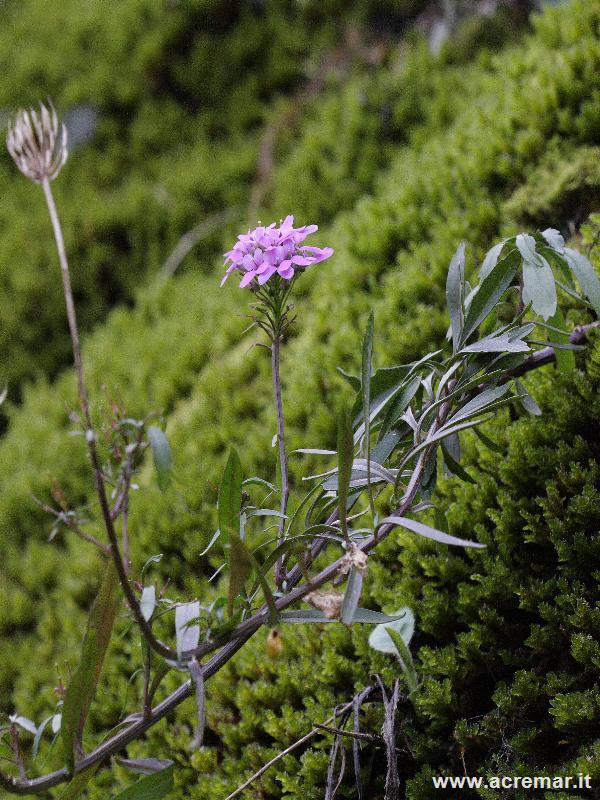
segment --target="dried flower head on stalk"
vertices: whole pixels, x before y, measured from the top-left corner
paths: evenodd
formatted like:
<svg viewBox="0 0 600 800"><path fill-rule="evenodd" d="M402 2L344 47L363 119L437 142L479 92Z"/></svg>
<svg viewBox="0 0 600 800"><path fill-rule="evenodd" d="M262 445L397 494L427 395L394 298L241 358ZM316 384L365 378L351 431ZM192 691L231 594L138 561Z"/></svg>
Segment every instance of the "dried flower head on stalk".
<svg viewBox="0 0 600 800"><path fill-rule="evenodd" d="M19 110L8 126L7 139L7 147L11 156L22 173L33 182L40 184L47 180L51 181L56 178L65 162L68 154L67 143L67 131L64 123L60 122L53 106L50 102L48 107L41 103L39 112L33 108Z"/></svg>

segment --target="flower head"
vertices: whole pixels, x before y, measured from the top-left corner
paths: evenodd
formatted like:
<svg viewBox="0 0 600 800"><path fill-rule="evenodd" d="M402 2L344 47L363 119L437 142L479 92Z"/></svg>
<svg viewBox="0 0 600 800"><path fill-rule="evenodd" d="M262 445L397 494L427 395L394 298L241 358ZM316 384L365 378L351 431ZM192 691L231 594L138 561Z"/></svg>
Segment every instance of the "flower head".
<svg viewBox="0 0 600 800"><path fill-rule="evenodd" d="M65 162L68 154L67 145L67 133L65 125L59 122L56 112L50 103L50 109L41 103L39 112L32 108L18 111L14 119L9 125L7 135L7 147L11 156L22 173L35 183L41 183L46 179L54 181Z"/></svg>
<svg viewBox="0 0 600 800"><path fill-rule="evenodd" d="M221 284L222 286L230 274L236 270L242 273L240 288L255 283L262 286L273 276L277 274L284 280L290 281L298 271L302 271L312 264L321 262L333 254L333 248L320 248L301 245L305 238L319 228L315 225L293 228L294 217L290 215L277 228L274 222L269 227L260 226L246 234L240 235L233 249L224 254L228 266Z"/></svg>

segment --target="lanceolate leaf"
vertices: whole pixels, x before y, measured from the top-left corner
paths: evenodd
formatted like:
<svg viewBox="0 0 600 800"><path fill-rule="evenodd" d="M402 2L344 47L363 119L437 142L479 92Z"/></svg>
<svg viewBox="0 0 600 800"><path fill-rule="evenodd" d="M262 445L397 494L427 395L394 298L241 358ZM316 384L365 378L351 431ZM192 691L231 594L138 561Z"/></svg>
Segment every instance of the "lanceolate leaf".
<svg viewBox="0 0 600 800"><path fill-rule="evenodd" d="M172 790L174 785L173 778L174 767L171 765L165 769L144 777L117 795L113 797L113 800L161 800L169 794Z"/></svg>
<svg viewBox="0 0 600 800"><path fill-rule="evenodd" d="M457 546L481 549L487 547L483 544L468 540L464 540L447 534L430 527L421 522L403 517L391 516L383 520L381 524L388 523L403 527L419 535L433 540L443 544Z"/></svg>
<svg viewBox="0 0 600 800"><path fill-rule="evenodd" d="M561 348L555 348L555 353L556 363L559 370L563 375L571 375L575 369L575 356L573 352L569 350L565 350ZM556 328L563 330L565 329L565 321L561 309L557 307L556 312L550 320L550 324ZM556 332L552 332L551 336L560 344L569 345L569 335Z"/></svg>
<svg viewBox="0 0 600 800"><path fill-rule="evenodd" d="M198 601L187 602L176 606L175 614L176 641L178 654L191 650L197 647L199 640L200 629L198 624L189 624L193 621L198 619L200 612L200 605Z"/></svg>
<svg viewBox="0 0 600 800"><path fill-rule="evenodd" d="M361 381L364 421L366 458L369 463L370 457L370 409L371 387L372 358L374 330L374 316L371 310L363 343ZM370 463L367 464L367 487L369 494L371 506L373 506L370 483Z"/></svg>
<svg viewBox="0 0 600 800"><path fill-rule="evenodd" d="M487 407L506 395L509 389L509 385L505 384L504 385L487 389L483 391L457 411L448 422L453 425L462 420L468 419L485 411Z"/></svg>
<svg viewBox="0 0 600 800"><path fill-rule="evenodd" d="M595 310L596 314L600 316L600 280L593 267L587 258L580 253L570 248L564 248L564 254L570 267L578 281L585 294Z"/></svg>
<svg viewBox="0 0 600 800"><path fill-rule="evenodd" d="M409 690L410 695L418 689L418 679L411 654L409 649L401 634L392 627L387 627L387 631L395 646L396 652L404 672Z"/></svg>
<svg viewBox="0 0 600 800"><path fill-rule="evenodd" d="M353 566L350 571L342 604L341 613L341 620L344 624L348 625L352 624L359 603L362 590L363 576L362 572Z"/></svg>
<svg viewBox="0 0 600 800"><path fill-rule="evenodd" d="M390 630L394 630L403 640L408 647L414 633L415 625L415 620L413 612L409 607L406 606L399 609L395 615L397 620L393 621L385 621L379 624L374 628L369 637L369 646L380 652L387 653L394 653L396 650L394 643L390 636Z"/></svg>
<svg viewBox="0 0 600 800"><path fill-rule="evenodd" d="M531 303L533 311L547 320L555 313L557 306L557 298L555 281L553 272L547 260L536 251L535 239L527 234L519 234L515 241L523 259L523 301L526 306Z"/></svg>
<svg viewBox="0 0 600 800"><path fill-rule="evenodd" d="M101 585L96 598L91 609L83 642L79 664L68 686L64 701L62 724L62 737L68 770L73 771L76 750L83 734L84 727L97 685L110 639L119 602L118 579L112 561L106 564Z"/></svg>
<svg viewBox="0 0 600 800"><path fill-rule="evenodd" d="M498 261L501 251L506 243L506 239L493 246L488 252L487 252L481 267L480 274L480 281L482 281L495 267Z"/></svg>
<svg viewBox="0 0 600 800"><path fill-rule="evenodd" d="M57 800L76 800L80 798L90 780L92 779L98 769L98 765L95 765L77 774L67 785L61 793L57 796Z"/></svg>
<svg viewBox="0 0 600 800"><path fill-rule="evenodd" d="M166 489L171 479L172 461L171 449L164 431L157 427L152 426L147 429L148 437L152 450L155 469L157 476L158 484L162 492Z"/></svg>
<svg viewBox="0 0 600 800"><path fill-rule="evenodd" d="M449 266L446 287L446 299L451 321L453 349L457 353L464 323L463 310L463 304L465 284L464 270L465 266L465 243L462 242L453 257Z"/></svg>
<svg viewBox="0 0 600 800"><path fill-rule="evenodd" d="M421 383L421 379L420 375L414 375L390 405L385 415L379 435L379 442L383 441L385 437L394 424L399 420L406 410L419 388Z"/></svg>
<svg viewBox="0 0 600 800"><path fill-rule="evenodd" d="M496 305L498 301L510 285L517 271L520 259L518 250L512 249L507 254L482 281L471 303L465 319L463 334L461 338L461 344L465 343L471 335Z"/></svg>
<svg viewBox="0 0 600 800"><path fill-rule="evenodd" d="M230 545L229 554L229 568L230 576L228 594L228 612L232 613L234 600L243 590L252 570L252 565L249 554L240 537L240 519L242 500L242 483L243 479L241 462L236 450L232 448L225 468L219 492L219 529Z"/></svg>
<svg viewBox="0 0 600 800"><path fill-rule="evenodd" d="M338 513L343 535L348 537L347 524L347 516L348 492L351 478L354 455L353 433L350 415L344 407L340 413L338 420L337 440L338 458Z"/></svg>
<svg viewBox="0 0 600 800"><path fill-rule="evenodd" d="M311 609L300 609L280 612L279 619L282 623L295 624L317 623L320 624L338 622L338 620L326 617L322 611ZM399 616L389 615L367 609L357 608L352 619L352 623L375 624L394 622Z"/></svg>
<svg viewBox="0 0 600 800"><path fill-rule="evenodd" d="M225 468L219 491L218 511L220 533L229 539L232 535L239 537L240 529L240 518L242 499L242 466L237 451L232 447Z"/></svg>

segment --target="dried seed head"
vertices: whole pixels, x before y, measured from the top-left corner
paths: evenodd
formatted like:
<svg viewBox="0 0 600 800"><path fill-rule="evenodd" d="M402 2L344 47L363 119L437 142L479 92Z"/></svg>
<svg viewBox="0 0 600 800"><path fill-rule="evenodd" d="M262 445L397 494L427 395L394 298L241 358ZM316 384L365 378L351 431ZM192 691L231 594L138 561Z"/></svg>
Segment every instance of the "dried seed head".
<svg viewBox="0 0 600 800"><path fill-rule="evenodd" d="M364 574L368 567L368 555L360 549L355 544L351 544L349 549L341 561L338 571L340 575L347 575L350 571L353 566L359 571Z"/></svg>
<svg viewBox="0 0 600 800"><path fill-rule="evenodd" d="M304 600L315 608L323 612L328 619L339 619L343 600L343 594L331 591L327 592L313 591L305 596Z"/></svg>
<svg viewBox="0 0 600 800"><path fill-rule="evenodd" d="M7 139L7 147L11 156L22 173L35 183L41 183L46 179L51 181L56 178L65 162L68 154L67 143L67 131L65 125L59 121L55 110L51 103L47 107L41 103L39 112L33 108L18 111L15 117L8 126Z"/></svg>

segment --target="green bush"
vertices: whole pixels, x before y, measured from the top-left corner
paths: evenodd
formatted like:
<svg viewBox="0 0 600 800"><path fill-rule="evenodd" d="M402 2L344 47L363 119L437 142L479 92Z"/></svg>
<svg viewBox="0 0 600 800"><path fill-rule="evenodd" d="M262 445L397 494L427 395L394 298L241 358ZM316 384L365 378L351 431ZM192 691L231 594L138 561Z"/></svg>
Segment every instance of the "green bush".
<svg viewBox="0 0 600 800"><path fill-rule="evenodd" d="M378 365L409 359L434 348L444 337L443 287L447 263L462 236L471 242L478 258L494 238L522 226L529 196L541 199L535 224L568 227L570 208L593 211L594 167L579 183L568 173L573 154L587 164L599 141L598 85L600 4L580 1L536 17L534 34L493 57L483 50L475 63L440 67L418 76L419 96L410 101L399 89L416 81L416 59L395 80L384 75L373 83L374 107L382 87L397 83L391 118L401 136L376 171L352 184L359 135L366 130L379 137L382 129L355 111L355 135L339 150L332 125L335 89L322 100L328 116L319 126L318 108L305 119L297 142L282 142L283 165L275 168L267 208L275 217L287 212L335 214L334 202L318 199L320 183L348 207L320 237L336 248L336 256L300 283L299 323L284 353L284 377L291 447L333 443L332 411L345 391L334 366L356 370L359 332L370 306L376 311ZM428 771L461 771L460 747L473 770L510 758L511 771L533 766L570 770L578 758L585 773L593 742L594 615L586 610L593 572L592 545L575 538L577 524L592 537L598 453L591 432L599 411L595 397L597 357L573 389L556 382L555 374L534 380L547 417L513 426L501 473L483 452L473 457L485 491L446 489L442 501L457 532L480 535L495 556L463 557L419 547L399 536L385 545L380 566L373 566L370 587L373 606L393 610L406 601L417 608L418 662L426 684L416 718L407 722L406 733L417 761L402 759L414 798L428 797ZM97 418L114 398L132 414L164 408L175 456L176 481L163 497L146 474L131 517L136 570L153 552L166 554L155 574L172 577L174 597L209 596L210 563L198 556L215 529L216 486L228 443L239 444L247 474L275 470L270 442L274 426L265 354L240 338L246 298L232 284L219 291L217 276L187 273L165 285L152 285L138 293L133 310L118 309L86 342L85 355ZM48 546L49 522L31 502L31 493L46 498L54 478L74 503L87 501L91 490L81 439L69 436L68 411L75 405L73 376L67 372L53 386L41 380L25 390L22 408L10 410L10 428L0 447L0 536L5 600L0 610L0 633L11 646L0 649L0 704L39 719L52 706L52 687L74 661L99 567L83 544L63 536ZM267 658L262 633L209 685L207 747L190 759L187 749L194 713L187 703L176 712L174 725L156 728L129 752L176 757L180 796L217 798L351 694L375 669L391 680L394 665L368 651L364 632L333 629L318 635L306 630L285 631L285 653L280 661ZM289 758L262 782L265 797L322 797L327 741L323 740L299 759ZM116 722L123 705L125 681L135 669L138 648L118 639L92 721L96 728ZM91 797L110 793L113 777L101 774ZM526 537L542 560L536 572L521 543ZM350 87L339 96L339 108L357 109ZM590 573L576 574L575 561L583 552ZM381 774L381 754L374 753L373 775ZM558 655L552 648L555 638L569 643ZM531 707L522 715L520 696L531 697ZM23 183L21 203L35 191ZM569 711L568 694L577 702L576 715ZM519 586L529 587L526 597L513 594ZM374 776L371 797L381 790ZM557 524L545 526L550 510ZM140 695L135 680L129 698ZM559 215L543 219L546 208ZM372 730L381 722L373 711Z"/></svg>

